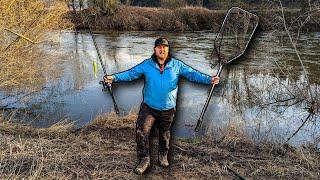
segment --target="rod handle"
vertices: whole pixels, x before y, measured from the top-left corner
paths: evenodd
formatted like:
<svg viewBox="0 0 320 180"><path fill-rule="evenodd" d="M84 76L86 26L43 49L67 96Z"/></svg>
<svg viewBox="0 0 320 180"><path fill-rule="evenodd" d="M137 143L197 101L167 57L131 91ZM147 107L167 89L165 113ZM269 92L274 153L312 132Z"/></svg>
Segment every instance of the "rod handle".
<svg viewBox="0 0 320 180"><path fill-rule="evenodd" d="M100 82L98 83L103 85L103 87L102 91L108 91L112 99L114 107L114 109L116 113L116 114L120 114L120 112L114 97L113 95L112 88L111 84L107 83L106 83L103 81L98 81Z"/></svg>

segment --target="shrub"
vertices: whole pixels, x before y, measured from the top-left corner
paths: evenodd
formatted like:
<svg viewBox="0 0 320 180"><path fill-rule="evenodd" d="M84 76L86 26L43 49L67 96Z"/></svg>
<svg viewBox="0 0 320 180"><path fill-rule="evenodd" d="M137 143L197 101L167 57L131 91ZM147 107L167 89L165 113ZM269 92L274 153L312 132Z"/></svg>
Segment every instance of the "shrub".
<svg viewBox="0 0 320 180"><path fill-rule="evenodd" d="M11 90L19 88L22 90L31 90L33 91L42 88L43 84L46 80L45 74L49 74L52 69L53 58L51 59L45 55L43 51L40 47L43 41L48 40L46 36L49 30L60 28L65 24L64 16L68 9L64 4L58 2L49 7L41 0L1 0L0 3L0 38L0 89L9 92L14 92Z"/></svg>
<svg viewBox="0 0 320 180"><path fill-rule="evenodd" d="M93 0L93 5L94 3L95 7L99 8L103 13L110 15L114 14L118 9L119 8L119 4L120 4L118 0Z"/></svg>

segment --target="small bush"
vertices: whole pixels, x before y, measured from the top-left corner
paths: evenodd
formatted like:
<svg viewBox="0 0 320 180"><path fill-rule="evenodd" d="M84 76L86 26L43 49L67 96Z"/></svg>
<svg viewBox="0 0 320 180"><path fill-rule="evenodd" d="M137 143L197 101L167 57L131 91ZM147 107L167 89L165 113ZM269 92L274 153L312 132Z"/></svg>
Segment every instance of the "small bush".
<svg viewBox="0 0 320 180"><path fill-rule="evenodd" d="M11 93L13 89L17 89L34 91L41 88L46 80L45 74L52 74L53 67L52 64L55 63L55 58L51 58L44 54L44 53L40 47L43 41L48 41L47 34L50 30L61 28L68 23L64 20L64 15L68 10L65 4L58 2L47 8L45 1L37 0L18 0L14 1L10 0L1 0L0 3L0 52L0 89ZM53 37L49 39L54 40Z"/></svg>

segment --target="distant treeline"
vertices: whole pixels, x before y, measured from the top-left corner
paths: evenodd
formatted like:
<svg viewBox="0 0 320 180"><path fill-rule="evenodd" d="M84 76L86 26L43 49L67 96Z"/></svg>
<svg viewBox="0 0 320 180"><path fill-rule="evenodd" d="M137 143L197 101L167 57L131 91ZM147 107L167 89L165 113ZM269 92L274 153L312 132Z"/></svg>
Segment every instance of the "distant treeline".
<svg viewBox="0 0 320 180"><path fill-rule="evenodd" d="M267 3L269 4L273 1L267 0L121 0L119 1L123 4L135 6L156 7L165 7L172 6L173 8L179 6L181 7L181 5L200 6L205 7L209 9L216 9L227 8L231 6L244 6L248 8L258 8L262 5ZM308 9L309 3L314 5L315 4L319 4L319 0L283 0L281 1L284 7L293 8ZM277 3L276 0L275 3Z"/></svg>

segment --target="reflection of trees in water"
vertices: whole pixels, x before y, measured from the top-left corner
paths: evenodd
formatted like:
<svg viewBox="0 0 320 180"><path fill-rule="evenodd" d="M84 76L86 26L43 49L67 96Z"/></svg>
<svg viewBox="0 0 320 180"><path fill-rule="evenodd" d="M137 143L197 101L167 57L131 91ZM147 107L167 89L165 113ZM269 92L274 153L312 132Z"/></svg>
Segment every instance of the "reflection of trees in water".
<svg viewBox="0 0 320 180"><path fill-rule="evenodd" d="M106 53L109 55L116 65L117 66L118 66L117 51L117 47L114 47L110 48L110 50Z"/></svg>
<svg viewBox="0 0 320 180"><path fill-rule="evenodd" d="M304 54L300 52L307 43L318 47L317 42L305 40L298 50L299 44L299 32L295 34L296 40L292 40L291 32L287 30L284 34L282 29L267 33L267 37L273 36L271 41L256 41L254 43L253 50L246 54L246 58L252 58L253 55L259 57L261 64L259 69L255 66L242 66L239 70L234 66L228 67L225 71L228 81L226 84L226 90L224 93L230 103L234 105L234 109L240 114L244 115L249 112L255 116L250 119L257 119L255 123L256 136L260 137L262 132L266 136L270 136L269 133L273 133L273 129L284 129L288 132L283 134L283 138L288 141L298 133L309 121L310 125L313 121L313 126L307 128L308 130L315 129L310 133L316 136L315 139L319 139L319 132L320 127L316 123L319 119L318 111L319 107L319 99L315 98L319 96L319 82L318 78L310 78L318 75L319 71L319 64L306 58L311 57L311 59L318 59L309 52ZM244 116L243 120L247 121ZM288 126L287 130L284 126ZM262 49L255 48L256 46Z"/></svg>
<svg viewBox="0 0 320 180"><path fill-rule="evenodd" d="M105 41L103 43L105 47L104 50L105 50L106 58L104 61L106 65L109 70L110 71L106 73L110 73L111 69L118 69L120 68L119 64L118 53L118 45L120 40L119 35L119 34L115 32L116 33L108 34L109 36L104 36L103 40ZM106 38L108 37L108 39Z"/></svg>
<svg viewBox="0 0 320 180"><path fill-rule="evenodd" d="M72 59L74 63L73 68L74 89L76 90L80 90L84 88L87 82L93 78L93 66L92 64L95 60L97 64L99 61L97 58L97 53L92 41L92 39L89 34L81 32L75 32L75 36L76 50L75 58Z"/></svg>
<svg viewBox="0 0 320 180"><path fill-rule="evenodd" d="M313 90L309 76L310 76L310 72L307 70L304 62L300 52L299 52L297 44L299 39L300 39L300 33L305 23L309 21L309 20L313 15L314 13L311 4L308 5L310 5L309 9L310 11L306 13L308 15L305 17L303 17L304 21L305 22L301 23L294 24L294 27L290 26L287 25L285 15L283 11L283 7L281 1L279 1L279 5L282 11L281 16L281 21L285 30L286 34L290 41L291 47L294 51L296 57L299 61L301 69L301 79L304 81L301 83L303 87L299 89L292 89L292 90L297 92L297 94L293 94L297 97L302 96L303 105L305 110L307 114L304 119L303 122L293 134L288 138L286 142L287 142L298 133L305 124L309 121L316 120L314 121L318 120L318 111L320 103L319 102L315 97L317 97Z"/></svg>
<svg viewBox="0 0 320 180"><path fill-rule="evenodd" d="M74 34L75 36L75 45L76 47L75 58L73 58L73 66L70 66L73 68L73 72L74 88L75 90L79 90L83 88L84 86L83 78L81 76L84 74L82 69L81 64L82 61L80 60L81 58L79 54L79 42L78 44L79 38L79 34L76 30ZM83 42L83 38L82 34L81 33L81 38ZM85 43L81 43L83 44Z"/></svg>
<svg viewBox="0 0 320 180"><path fill-rule="evenodd" d="M0 110L6 120L10 121L26 123L36 125L40 127L44 126L51 125L59 121L63 120L65 112L64 111L64 102L54 102L53 98L54 99L61 96L66 93L61 91L60 84L53 84L48 87L45 87L40 90L27 93L23 92L18 93L13 96L7 96L1 99L0 102L1 107ZM59 103L59 105L56 104Z"/></svg>
<svg viewBox="0 0 320 180"><path fill-rule="evenodd" d="M93 44L92 38L88 35L83 33L75 32L75 46L76 50L74 56L75 57L71 59L73 64L71 66L72 70L73 88L76 90L80 90L84 88L86 83L92 78L93 72L92 61L96 61L99 68L97 69L101 69L102 65L98 59L97 52ZM98 45L99 51L103 53L101 53L104 64L108 70L111 68L118 68L117 57L116 59L117 54L117 50L114 48L109 48L109 43L105 39L100 36L93 34L94 38L96 38ZM110 61L111 59L115 62ZM100 74L103 72L101 70Z"/></svg>
<svg viewBox="0 0 320 180"><path fill-rule="evenodd" d="M251 135L258 140L265 140L281 136L282 142L292 136L300 125L302 120L307 119L314 124L305 129L303 133L309 131L310 134L300 135L300 138L308 139L319 135L319 126L315 123L320 118L316 114L308 116L313 113L307 108L309 104L306 96L308 93L302 81L291 81L288 76L287 79L280 79L280 78L267 75L262 75L253 76L248 73L250 66L245 66L240 69L234 69L237 67L226 68L226 74L228 81L224 84L223 97L228 99L229 104L232 104L234 109L251 130ZM319 85L312 85L312 93L319 93ZM317 101L319 104L319 99Z"/></svg>

